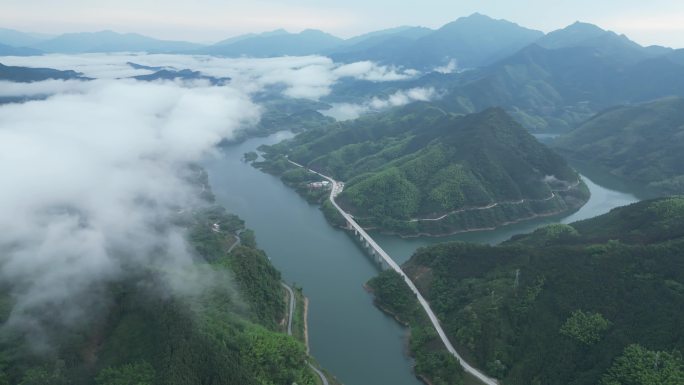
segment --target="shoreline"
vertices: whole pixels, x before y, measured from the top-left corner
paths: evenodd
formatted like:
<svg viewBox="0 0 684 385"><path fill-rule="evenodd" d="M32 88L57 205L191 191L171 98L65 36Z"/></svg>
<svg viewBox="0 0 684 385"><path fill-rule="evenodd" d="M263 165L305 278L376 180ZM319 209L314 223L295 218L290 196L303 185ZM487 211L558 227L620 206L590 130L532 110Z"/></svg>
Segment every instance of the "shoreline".
<svg viewBox="0 0 684 385"><path fill-rule="evenodd" d="M376 233L376 234L394 236L404 239L424 238L442 238L465 233L475 232L494 231L506 226L520 223L536 219L550 217L566 213L571 214L579 210L578 208L572 211L565 210L553 212L538 214L529 217L523 218L517 220L504 222L494 227L474 228L470 228L462 230L458 230L448 233L437 234L423 233L413 234L409 235L396 233L391 231L384 231L380 230L376 227L363 227L364 230ZM347 228L330 223L334 227L343 230Z"/></svg>
<svg viewBox="0 0 684 385"><path fill-rule="evenodd" d="M384 235L396 236L402 239L409 239L425 237L428 238L441 238L466 233L475 232L494 231L506 226L516 224L541 218L544 218L567 213L569 215L581 209L591 198L590 196L581 206L566 210L560 210L551 212L535 214L531 216L503 222L490 227L474 228L468 228L445 233L436 234L430 233L423 233L401 234L396 232L379 230L377 234ZM301 197L306 201L322 210L324 199L312 201L298 191L295 185L287 183L276 173L271 173L261 168L255 167L261 171L276 176L286 186L294 190ZM517 202L500 202L491 207L473 208L465 209L461 211L475 211L494 208L497 205L504 203L519 203ZM580 181L566 190L555 190L554 192L568 192L577 188L583 184ZM333 223L326 215L326 221L334 228L344 229L346 228ZM445 219L451 214L458 213L462 210L446 214L444 218L435 220L430 218L426 221L440 221ZM378 227L366 227L360 226L367 231L376 231ZM300 165L299 167L306 168Z"/></svg>
<svg viewBox="0 0 684 385"><path fill-rule="evenodd" d="M570 214L578 210L571 211L563 210L562 211L558 211L546 213L536 214L532 216L511 221L507 221L493 227L476 228L472 228L461 230L457 230L452 232L439 234L422 233L407 235L403 235L395 232L379 231L376 233L384 235L396 236L403 239L409 239L425 237L430 238L438 238L447 237L459 234L474 232L494 231L506 226L520 223L536 219L549 217L566 213L566 212ZM374 231L378 228L364 228L364 230L370 231Z"/></svg>
<svg viewBox="0 0 684 385"><path fill-rule="evenodd" d="M304 296L303 295L304 300L303 307L303 330L304 342L306 347L306 351L307 355L310 355L309 337L308 332L308 311L309 301L308 297Z"/></svg>
<svg viewBox="0 0 684 385"><path fill-rule="evenodd" d="M383 313L392 318L399 324L406 329L406 334L405 347L407 354L414 362L412 369L414 376L426 385L433 385L430 379L426 375L422 374L416 373L415 368L415 357L414 353L411 349L411 343L412 335L411 324L400 319L398 315L382 305L380 301L375 297L374 290L365 283L362 287L370 294L374 296L373 305Z"/></svg>

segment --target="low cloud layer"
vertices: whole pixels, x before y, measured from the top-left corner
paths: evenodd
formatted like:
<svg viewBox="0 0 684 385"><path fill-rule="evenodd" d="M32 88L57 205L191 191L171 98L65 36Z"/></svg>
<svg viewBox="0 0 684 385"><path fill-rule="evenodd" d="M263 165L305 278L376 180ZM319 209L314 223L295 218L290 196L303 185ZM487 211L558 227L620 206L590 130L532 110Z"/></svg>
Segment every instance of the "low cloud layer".
<svg viewBox="0 0 684 385"><path fill-rule="evenodd" d="M15 305L8 322L9 327L20 327L34 337L40 335L42 325L34 315L49 316L52 322L67 325L97 311L105 298L99 295L104 286L144 267L161 266L168 272L192 268L192 257L184 239L183 230L168 224L179 208L197 204L196 187L188 182L186 165L207 155L222 138L231 137L237 129L258 119L259 109L245 93L229 87L128 81L98 80L87 82L48 82L16 86L18 91L35 92L37 88L49 88L58 93L44 100L0 106L0 268L0 281L11 286Z"/></svg>
<svg viewBox="0 0 684 385"><path fill-rule="evenodd" d="M174 277L181 271L193 273L192 254L186 242L184 230L169 224L179 209L198 204L196 187L188 183L187 164L203 159L222 139L230 139L237 130L252 126L258 121L261 110L252 100L260 91L278 92L287 97L317 99L329 94L333 85L341 79L349 78L375 82L402 80L415 76L415 72L363 62L340 65L320 56L261 59L225 59L197 56L114 54L92 55L50 55L26 58L2 57L0 62L9 65L76 70L95 80L53 80L31 83L0 82L0 97L37 99L22 103L0 105L0 281L9 287L15 304L6 326L19 328L40 341L47 313L52 324L71 325L106 307L106 286L152 265ZM173 69L191 69L213 77L231 77L229 85L213 86L204 80L146 82L123 78L151 73L156 69L132 66L127 63ZM433 89L414 89L398 92L386 98L374 98L356 109L355 114L432 98L435 93ZM167 284L178 288L178 280L168 279Z"/></svg>
<svg viewBox="0 0 684 385"><path fill-rule="evenodd" d="M433 100L438 97L438 92L433 88L413 88L411 89L398 91L385 98L375 97L366 102L361 104L343 103L339 103L333 104L331 109L320 111L321 113L334 118L340 121L354 119L366 113L380 111L388 108L401 106L418 101L428 101Z"/></svg>
<svg viewBox="0 0 684 385"><path fill-rule="evenodd" d="M369 61L346 64L339 64L324 56L284 57L263 59L247 58L222 58L207 56L177 55L115 54L84 54L82 55L48 55L37 57L0 57L0 62L6 65L53 68L63 70L75 70L90 78L121 78L151 74L154 70L144 69L136 69L126 63L133 63L145 66L175 69L189 69L200 72L204 75L221 78L232 78L231 84L235 87L250 93L258 92L269 86L283 86L283 95L296 98L318 99L330 94L332 86L341 79L348 78L378 82L405 80L417 76L419 72L379 65Z"/></svg>

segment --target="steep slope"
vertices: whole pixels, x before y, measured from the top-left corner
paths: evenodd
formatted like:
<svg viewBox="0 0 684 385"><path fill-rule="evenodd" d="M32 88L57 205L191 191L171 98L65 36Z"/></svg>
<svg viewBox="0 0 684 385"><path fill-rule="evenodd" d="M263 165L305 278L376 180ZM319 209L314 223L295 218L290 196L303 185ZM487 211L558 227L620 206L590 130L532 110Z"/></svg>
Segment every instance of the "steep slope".
<svg viewBox="0 0 684 385"><path fill-rule="evenodd" d="M197 52L208 54L232 57L242 56L259 57L292 56L318 54L328 51L342 44L343 40L329 34L316 30L306 30L299 33L295 34L284 31L275 31L272 33L250 36L239 37L236 39L225 41L203 49Z"/></svg>
<svg viewBox="0 0 684 385"><path fill-rule="evenodd" d="M568 131L600 111L619 104L640 102L671 95L684 95L684 65L678 63L673 53L639 47L625 38L610 32L590 29L607 38L579 39L579 43L571 39L546 40L546 44L553 47L557 45L562 47L550 49L534 44L482 70L458 75L458 83L444 100L443 105L448 110L464 113L474 112L493 106L502 106L525 126L534 131ZM566 30L561 35L572 35Z"/></svg>
<svg viewBox="0 0 684 385"><path fill-rule="evenodd" d="M418 103L386 113L337 124L326 129L308 131L291 140L266 150L271 163L283 162L279 156L287 154L290 159L346 182L346 189L337 199L364 226L410 235L422 233L443 234L476 228L493 227L509 222L571 210L580 207L586 200L587 195L577 175L560 157L538 142L499 108L463 117L451 115L428 103Z"/></svg>
<svg viewBox="0 0 684 385"><path fill-rule="evenodd" d="M103 31L92 33L71 33L62 35L52 39L35 44L31 48L36 48L43 51L53 53L65 53L69 54L86 53L122 52L125 51L143 51L151 53L182 53L196 50L202 47L201 45L187 42L160 40L137 34L132 33L122 34L111 31Z"/></svg>
<svg viewBox="0 0 684 385"><path fill-rule="evenodd" d="M151 266L127 273L126 278L111 283L101 295L102 300L97 309L88 309L91 316L86 320L74 320L68 325L51 322L52 312L36 316L49 338L49 349L37 349L31 336L23 336L19 330L4 326L0 341L0 382L16 384L63 384L106 385L129 384L149 385L242 384L315 384L315 378L306 363L307 355L305 345L286 334L281 321L285 315L285 294L280 283L280 275L263 252L257 249L253 233L246 231L241 220L218 207L214 207L178 215L178 224L187 227L189 239L196 255L195 270L188 268L186 272L165 272L163 267ZM0 291L0 324L5 325L13 306L9 292L13 289L2 284ZM179 275L175 284L169 281L168 273Z"/></svg>
<svg viewBox="0 0 684 385"><path fill-rule="evenodd" d="M661 47L643 47L632 41L624 35L619 35L611 31L604 30L595 25L581 22L577 22L565 28L551 32L540 39L535 43L540 46L549 49L555 49L577 47L589 47L594 48L603 55L609 56L613 56L615 60L630 61L632 62L641 60L645 57L665 54L672 51L672 49Z"/></svg>
<svg viewBox="0 0 684 385"><path fill-rule="evenodd" d="M565 136L557 140L553 145L571 157L597 165L608 170L614 175L643 186L658 194L684 194L684 106L684 97L671 97L639 105L616 107L600 113Z"/></svg>
<svg viewBox="0 0 684 385"><path fill-rule="evenodd" d="M684 337L682 333L684 298L684 198L678 197L644 202L617 209L603 216L569 225L550 225L531 234L517 237L497 247L462 243L447 243L420 249L403 267L431 304L451 338L478 367L501 379L503 384L593 385L630 384L634 385L677 384L684 382ZM428 342L431 336L422 334L424 321L417 317L417 305L398 275L386 271L370 282L380 306L412 325L415 355L423 357L438 353ZM439 365L424 365L422 373L430 378L440 375Z"/></svg>

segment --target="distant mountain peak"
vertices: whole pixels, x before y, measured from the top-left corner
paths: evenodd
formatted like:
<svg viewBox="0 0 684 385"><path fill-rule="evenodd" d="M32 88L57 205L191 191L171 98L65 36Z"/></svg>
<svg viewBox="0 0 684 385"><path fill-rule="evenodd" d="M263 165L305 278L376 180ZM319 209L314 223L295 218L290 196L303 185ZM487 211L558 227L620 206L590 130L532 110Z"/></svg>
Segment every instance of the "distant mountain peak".
<svg viewBox="0 0 684 385"><path fill-rule="evenodd" d="M302 31L301 30L300 35L322 35L331 36L331 34L325 32L317 29L306 29Z"/></svg>
<svg viewBox="0 0 684 385"><path fill-rule="evenodd" d="M566 27L552 32L540 39L537 43L541 46L548 49L553 49L575 47L592 47L604 50L626 49L639 50L643 48L631 40L627 36L603 29L596 25L589 23L578 21Z"/></svg>
<svg viewBox="0 0 684 385"><path fill-rule="evenodd" d="M470 15L465 17L466 18L481 18L492 19L492 18L488 16L478 12L475 12Z"/></svg>
<svg viewBox="0 0 684 385"><path fill-rule="evenodd" d="M589 23L580 21L577 21L572 24L558 31L562 31L576 33L588 33L601 34L609 32L594 24Z"/></svg>
<svg viewBox="0 0 684 385"><path fill-rule="evenodd" d="M523 27L518 24L505 19L495 19L489 16L479 13L474 13L468 16L460 17L454 21L446 24L438 30L448 30L471 29L475 28L480 29L481 33L486 33L486 28L497 28L516 29L520 31L527 31L536 33L542 36L542 32Z"/></svg>

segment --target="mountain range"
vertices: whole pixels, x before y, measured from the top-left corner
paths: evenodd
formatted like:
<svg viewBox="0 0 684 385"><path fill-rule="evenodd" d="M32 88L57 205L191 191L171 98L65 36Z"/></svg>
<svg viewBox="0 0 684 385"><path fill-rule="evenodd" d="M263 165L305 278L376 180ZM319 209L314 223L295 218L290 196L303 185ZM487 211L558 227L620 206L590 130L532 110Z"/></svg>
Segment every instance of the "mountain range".
<svg viewBox="0 0 684 385"><path fill-rule="evenodd" d="M603 110L618 105L640 103L668 96L684 96L684 51L658 46L644 47L626 37L590 24L577 22L565 28L546 34L503 20L495 20L479 13L455 20L436 30L407 26L378 31L345 40L315 29L293 34L283 30L237 36L209 46L190 43L159 40L135 34L119 34L110 31L68 34L36 42L37 36L3 30L0 36L0 55L29 55L44 52L78 53L91 52L136 51L207 54L231 57L249 56L262 57L289 55L326 55L339 62L370 60L391 66L416 68L421 71L415 78L397 82L379 82L345 79L334 85L333 93L323 101L330 103L343 102L348 103L380 96L388 97L399 89L434 87L442 97L437 103L443 110L459 114L471 114L493 107L501 107L525 127L534 132L567 132ZM21 43L31 43L29 48L18 47Z"/></svg>
<svg viewBox="0 0 684 385"><path fill-rule="evenodd" d="M576 28L571 36L556 31L546 35L542 32L526 28L505 20L496 20L484 15L476 13L466 17L462 17L435 30L423 27L405 26L372 32L347 39L342 39L318 30L307 30L297 33L290 33L282 29L264 33L240 35L209 45L156 39L133 33L121 34L112 31L69 33L58 36L51 36L27 33L8 29L0 29L0 43L15 48L29 48L48 53L72 53L134 51L207 54L233 57L238 56L266 57L288 55L328 55L339 61L373 60L381 63L414 68L426 71L457 61L459 68L477 67L493 63L535 42L546 48L567 47L569 39L577 45L592 40L622 40L626 46L640 47L623 36L588 25ZM654 53L663 52L664 48L650 48Z"/></svg>

